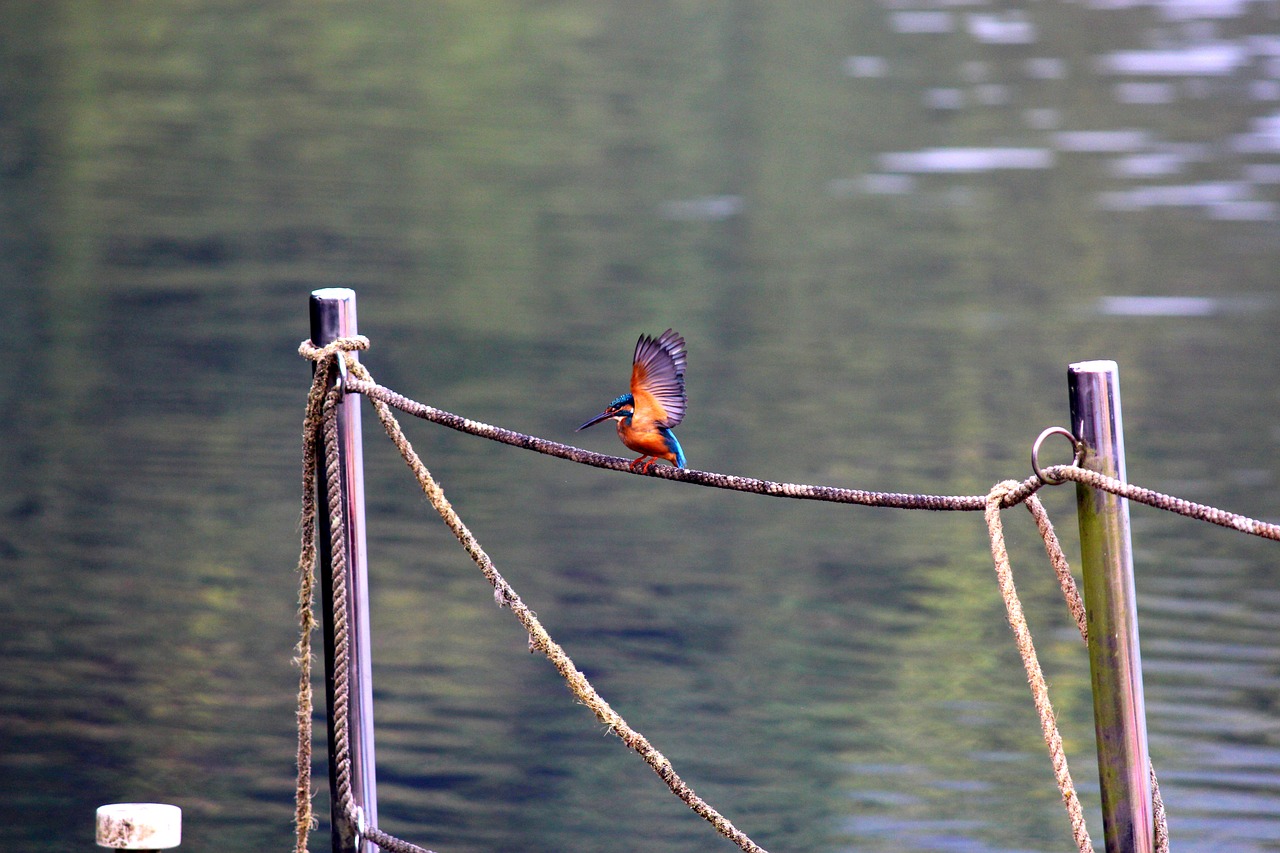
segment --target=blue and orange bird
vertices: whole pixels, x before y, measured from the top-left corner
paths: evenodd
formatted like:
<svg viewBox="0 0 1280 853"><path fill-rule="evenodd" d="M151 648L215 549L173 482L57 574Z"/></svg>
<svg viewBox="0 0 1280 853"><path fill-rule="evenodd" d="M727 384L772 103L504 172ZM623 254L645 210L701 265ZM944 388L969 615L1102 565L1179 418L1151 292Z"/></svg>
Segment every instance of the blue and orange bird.
<svg viewBox="0 0 1280 853"><path fill-rule="evenodd" d="M616 419L618 435L623 444L641 456L629 464L633 471L647 472L661 458L682 469L686 464L684 453L672 429L682 421L687 403L684 381L686 362L685 340L681 335L669 329L656 339L643 334L638 340L634 353L629 393L618 396L600 413L576 429L580 431L607 419Z"/></svg>

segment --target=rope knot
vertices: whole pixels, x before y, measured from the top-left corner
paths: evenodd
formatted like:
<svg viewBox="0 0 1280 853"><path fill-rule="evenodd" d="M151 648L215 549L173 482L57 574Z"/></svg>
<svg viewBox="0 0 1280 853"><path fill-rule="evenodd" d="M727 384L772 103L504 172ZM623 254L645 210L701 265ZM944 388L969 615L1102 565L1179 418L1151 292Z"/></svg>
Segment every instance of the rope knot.
<svg viewBox="0 0 1280 853"><path fill-rule="evenodd" d="M314 362L321 362L341 352L365 351L369 349L370 345L369 339L362 335L355 335L336 339L323 347L317 347L309 338L301 342L298 349L299 355Z"/></svg>
<svg viewBox="0 0 1280 853"><path fill-rule="evenodd" d="M986 503L988 507L994 506L999 507L1010 506L1025 499L1021 494L1023 490L1024 484L1015 480L1005 480L995 484L987 494Z"/></svg>

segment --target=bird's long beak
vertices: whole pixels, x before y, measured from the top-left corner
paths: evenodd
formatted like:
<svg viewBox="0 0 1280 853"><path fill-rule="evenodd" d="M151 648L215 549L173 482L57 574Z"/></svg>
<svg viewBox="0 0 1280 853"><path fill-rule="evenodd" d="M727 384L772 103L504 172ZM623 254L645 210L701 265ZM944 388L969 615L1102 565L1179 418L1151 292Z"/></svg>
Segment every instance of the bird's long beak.
<svg viewBox="0 0 1280 853"><path fill-rule="evenodd" d="M577 428L575 431L581 431L600 422L613 417L615 413L607 410L590 419Z"/></svg>

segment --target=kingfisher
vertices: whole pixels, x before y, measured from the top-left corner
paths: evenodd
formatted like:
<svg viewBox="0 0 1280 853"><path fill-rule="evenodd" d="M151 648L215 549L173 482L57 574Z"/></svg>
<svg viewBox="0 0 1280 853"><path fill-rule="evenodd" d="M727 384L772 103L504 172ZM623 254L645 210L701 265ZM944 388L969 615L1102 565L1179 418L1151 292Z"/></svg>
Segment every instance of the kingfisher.
<svg viewBox="0 0 1280 853"><path fill-rule="evenodd" d="M631 470L646 473L660 459L666 460L676 467L685 468L686 458L672 429L682 421L687 403L684 382L686 359L685 339L670 328L655 339L645 334L640 337L635 347L629 393L615 397L605 410L579 426L577 432L607 419L615 419L618 436L623 444L641 456L630 463Z"/></svg>

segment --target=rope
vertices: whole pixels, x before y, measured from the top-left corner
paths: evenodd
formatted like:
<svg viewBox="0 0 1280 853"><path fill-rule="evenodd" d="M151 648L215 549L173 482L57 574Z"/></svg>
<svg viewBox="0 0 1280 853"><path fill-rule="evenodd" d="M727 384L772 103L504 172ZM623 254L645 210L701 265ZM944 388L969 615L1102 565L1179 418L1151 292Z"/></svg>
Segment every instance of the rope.
<svg viewBox="0 0 1280 853"><path fill-rule="evenodd" d="M316 822L311 806L310 776L313 696L311 686L311 636L315 627L313 607L316 557L315 534L316 509L314 472L317 468L316 433L321 432L328 500L332 583L331 593L334 642L334 705L332 711L337 775L335 813L348 819L360 835L392 853L427 853L431 851L390 835L374 827L363 827L353 795L350 744L350 635L346 608L347 548L343 511L337 429L337 405L343 392L335 387L326 393L333 360L327 356L317 364L304 421L303 537L300 561L300 636L298 660L301 670L297 715L299 733L295 820L296 832L295 853L306 853L309 832ZM325 348L331 354L363 348L359 340L341 339Z"/></svg>
<svg viewBox="0 0 1280 853"><path fill-rule="evenodd" d="M301 551L297 570L300 577L298 608L300 637L294 661L300 670L296 714L298 733L297 768L295 799L295 853L306 853L309 833L317 824L312 808L311 772L312 714L313 704L312 681L313 656L311 639L315 630L314 601L316 550L315 540L316 510L315 490L317 463L315 436L318 430L331 361L326 359L316 363L316 371L308 397L303 429L303 460L301 528Z"/></svg>
<svg viewBox="0 0 1280 853"><path fill-rule="evenodd" d="M386 404L407 414L472 435L594 467L724 489L778 497L902 509L942 511L985 511L987 495L941 495L881 492L808 484L786 483L714 472L668 466L652 466L646 473L631 470L629 459L598 453L477 421L415 401L370 380L367 373L347 381L347 390ZM1024 502L1050 481L1072 480L1147 505L1264 538L1280 541L1280 526L1132 485L1071 464L1046 467L1041 475L1032 475L1003 494L1001 508L1008 508ZM308 342L301 344L300 353L309 358L319 351Z"/></svg>
<svg viewBox="0 0 1280 853"><path fill-rule="evenodd" d="M1000 517L1000 508L1005 496L1020 485L1015 481L1006 481L995 485L988 496L985 514L999 587L1006 608L1008 621L1014 633L1015 641L1025 669L1046 744L1049 750L1056 781L1069 816L1073 836L1080 853L1094 853L1086 826L1082 807L1073 785L1055 715L1048 694L1048 689L1014 584Z"/></svg>
<svg viewBox="0 0 1280 853"><path fill-rule="evenodd" d="M1154 836L1156 853L1169 853L1170 847L1166 809L1160 791L1154 767L1150 766L1150 778L1153 794L1153 817L1155 829Z"/></svg>
<svg viewBox="0 0 1280 853"><path fill-rule="evenodd" d="M375 827L370 827L365 829L362 834L365 839L377 845L382 849L394 853L433 853L427 849L389 834Z"/></svg>
<svg viewBox="0 0 1280 853"><path fill-rule="evenodd" d="M315 432L323 424L333 537L335 600L344 594L345 544L339 517L334 406L340 393L361 393L370 399L382 424L431 503L491 584L499 607L509 607L529 635L530 651L539 650L552 662L579 701L591 708L596 717L643 759L682 801L745 851L764 851L702 799L676 774L669 761L607 704L509 585L457 514L402 432L390 408L463 432L595 467L762 495L893 508L985 512L997 580L1028 680L1074 838L1081 853L1093 850L1070 773L1044 677L1014 584L999 511L1024 502L1035 521L1072 617L1086 643L1088 634L1084 605L1051 523L1036 493L1045 484L1073 481L1144 504L1256 536L1280 541L1280 526L1135 486L1074 465L1052 466L1023 481L1000 482L986 495L936 495L881 492L769 481L720 473L661 466L637 473L629 461L475 421L417 402L375 383L364 365L339 353L368 349L368 339L357 336L336 340L321 349L304 340L299 354L318 363L304 422L303 532L299 608L301 631L297 660L301 669L298 701L297 853L305 853L308 830L316 823L310 807L311 673L315 547L310 534L315 524ZM339 769L337 806L348 816L356 814L350 786L347 691L348 667L345 607L335 607L335 727ZM1150 772L1157 853L1169 853L1167 817L1153 766ZM357 826L361 836L395 853L431 853L377 829ZM335 357L345 359L347 370L342 391L323 392Z"/></svg>
<svg viewBox="0 0 1280 853"><path fill-rule="evenodd" d="M1097 472L1072 466L1055 466L1045 470L1046 474L1071 480L1141 503L1178 514L1270 540L1280 541L1280 524L1268 523L1206 505L1125 483Z"/></svg>
<svg viewBox="0 0 1280 853"><path fill-rule="evenodd" d="M329 517L330 541L332 615L334 642L334 706L332 712L335 730L335 764L337 768L337 809L354 823L356 809L351 782L351 761L349 731L350 698L350 636L346 603L347 548L340 482L340 462L337 431L337 406L341 392L335 388L327 394L324 405L323 434Z"/></svg>
<svg viewBox="0 0 1280 853"><path fill-rule="evenodd" d="M814 485L776 482L727 474L666 466L652 466L646 475L711 487L788 498L906 509L945 511L975 511L983 509L983 496L951 496L879 492ZM494 441L599 468L636 473L630 467L630 460L598 453L469 419L410 399L362 377L347 381L348 390L391 406L412 416ZM1040 487L1039 478L1033 478L1034 484L1028 483L1031 493Z"/></svg>

